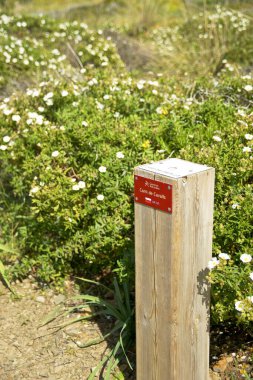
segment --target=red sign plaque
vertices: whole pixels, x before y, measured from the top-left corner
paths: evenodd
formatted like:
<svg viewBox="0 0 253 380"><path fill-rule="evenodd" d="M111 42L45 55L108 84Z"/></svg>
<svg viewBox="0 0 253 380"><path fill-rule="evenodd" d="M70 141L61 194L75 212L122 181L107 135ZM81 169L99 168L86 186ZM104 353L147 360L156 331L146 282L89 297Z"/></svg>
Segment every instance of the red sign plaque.
<svg viewBox="0 0 253 380"><path fill-rule="evenodd" d="M170 213L172 213L172 185L155 180L135 175L135 181L134 192L135 202L148 206Z"/></svg>

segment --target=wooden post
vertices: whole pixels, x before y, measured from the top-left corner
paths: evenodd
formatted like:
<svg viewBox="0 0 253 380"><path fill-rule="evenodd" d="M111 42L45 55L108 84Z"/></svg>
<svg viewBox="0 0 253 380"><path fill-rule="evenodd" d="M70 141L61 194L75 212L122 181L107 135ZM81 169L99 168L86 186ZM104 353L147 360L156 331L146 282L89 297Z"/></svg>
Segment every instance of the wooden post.
<svg viewBox="0 0 253 380"><path fill-rule="evenodd" d="M168 159L162 161L140 166L135 169L135 227L136 261L136 326L137 348L137 380L207 380L209 368L209 286L206 279L207 272L207 264L211 257L213 213L214 183L214 169L206 166L192 163L178 159Z"/></svg>

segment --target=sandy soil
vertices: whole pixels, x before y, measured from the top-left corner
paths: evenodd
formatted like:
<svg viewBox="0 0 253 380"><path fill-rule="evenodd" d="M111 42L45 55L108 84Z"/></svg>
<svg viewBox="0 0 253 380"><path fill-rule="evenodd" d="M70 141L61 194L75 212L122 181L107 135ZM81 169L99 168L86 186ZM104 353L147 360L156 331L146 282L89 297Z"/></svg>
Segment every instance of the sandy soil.
<svg viewBox="0 0 253 380"><path fill-rule="evenodd" d="M71 325L59 331L52 330L52 324L40 327L41 321L56 307L68 303L70 298L73 294L73 289L69 290L67 295L56 294L50 289L40 290L31 278L21 283L15 284L14 289L19 295L20 299L14 299L13 295L0 282L0 380L70 380L87 379L92 370L108 350L108 344L104 343L84 349L78 347L75 342L83 343L100 336L104 326L102 321L98 324L90 321ZM64 321L69 320L66 316ZM103 323L108 325L107 321Z"/></svg>

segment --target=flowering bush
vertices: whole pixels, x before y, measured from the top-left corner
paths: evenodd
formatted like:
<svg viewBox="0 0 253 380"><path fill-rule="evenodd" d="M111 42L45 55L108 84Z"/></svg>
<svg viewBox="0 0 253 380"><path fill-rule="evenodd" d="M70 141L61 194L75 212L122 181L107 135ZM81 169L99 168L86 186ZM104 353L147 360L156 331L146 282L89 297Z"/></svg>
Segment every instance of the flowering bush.
<svg viewBox="0 0 253 380"><path fill-rule="evenodd" d="M221 7L217 5L214 11L206 11L195 15L180 25L172 27L162 27L152 30L150 34L150 38L163 56L167 56L170 70L181 75L202 76L210 72L216 74L222 71L234 71L236 68L231 63L236 63L249 62L249 53L252 49L252 24L249 17L240 12Z"/></svg>
<svg viewBox="0 0 253 380"><path fill-rule="evenodd" d="M222 73L219 77L199 80L189 89L188 84L170 81L161 75L149 73L141 79L127 73L111 41L103 37L102 31L91 31L85 24L50 21L43 17L25 18L2 15L0 19L0 37L2 88L20 75L31 76L29 85L23 93L16 92L7 97L2 97L0 104L0 238L3 243L14 242L19 248L19 254L11 256L13 277L26 276L30 271L43 282L59 282L65 275L75 272L101 272L114 269L121 278L133 273L131 268L133 247L133 168L143 163L172 156L216 167L216 183L213 252L215 258L209 265L211 273L214 321L235 318L245 321L252 319L251 305L252 289L252 262L244 262L252 253L252 176L253 112L252 105L253 81L250 75L245 76L231 71ZM220 252L228 252L229 258Z"/></svg>
<svg viewBox="0 0 253 380"><path fill-rule="evenodd" d="M230 320L237 319L241 322L246 323L246 324L253 320L253 276L252 267L250 263L252 260L252 256L246 253L241 255L240 259L243 264L235 265L235 263L227 253L219 253L219 260L215 257L209 262L210 276L210 281L212 285L213 307L212 305L213 313L213 317L216 323L217 322L228 319Z"/></svg>

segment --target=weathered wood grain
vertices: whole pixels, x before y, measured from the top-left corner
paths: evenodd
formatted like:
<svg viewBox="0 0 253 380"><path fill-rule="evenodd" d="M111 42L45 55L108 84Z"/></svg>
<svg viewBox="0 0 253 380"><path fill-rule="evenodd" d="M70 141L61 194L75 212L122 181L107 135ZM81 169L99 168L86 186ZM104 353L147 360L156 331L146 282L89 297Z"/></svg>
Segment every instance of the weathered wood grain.
<svg viewBox="0 0 253 380"><path fill-rule="evenodd" d="M136 324L137 346L137 380L208 380L209 354L209 288L206 282L207 264L211 257L213 206L214 180L214 169L210 168L181 178L173 178L142 169L137 167L135 174L173 185L173 213L169 214L141 204L135 204L136 279Z"/></svg>

